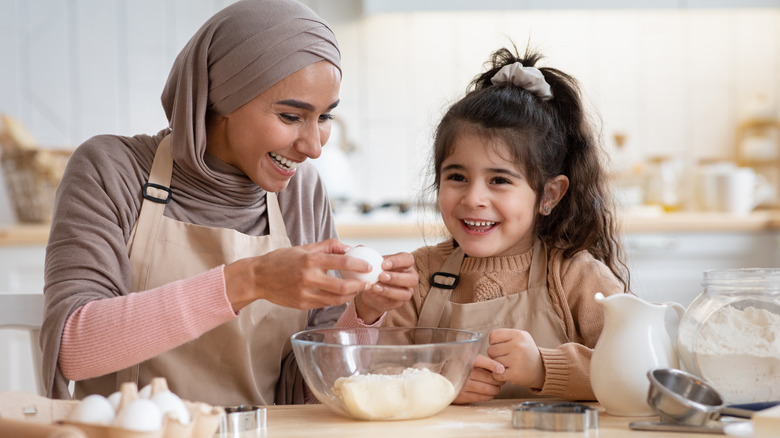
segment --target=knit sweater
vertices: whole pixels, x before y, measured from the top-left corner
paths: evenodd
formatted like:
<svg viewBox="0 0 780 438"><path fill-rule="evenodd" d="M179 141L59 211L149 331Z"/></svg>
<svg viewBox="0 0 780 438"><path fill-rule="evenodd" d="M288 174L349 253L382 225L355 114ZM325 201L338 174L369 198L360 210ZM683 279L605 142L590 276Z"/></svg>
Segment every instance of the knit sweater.
<svg viewBox="0 0 780 438"><path fill-rule="evenodd" d="M593 257L588 251L580 251L570 258L564 258L561 250L553 249L548 251L548 268L547 285L554 312L559 317L569 342L555 348L539 348L545 368L545 379L542 388L530 388L533 393L574 400L596 400L590 382L590 362L593 350L603 327L604 317L601 307L594 299L594 294L601 291L605 296L623 292L623 287L607 266ZM466 257L462 263L458 286L453 290L451 301L458 303L471 303L493 299L527 290L532 254L531 250L518 255L482 258ZM439 270L447 257L455 249L450 239L437 245L420 248L413 253L419 281L411 299L401 307L387 313L383 326L416 326L422 306L430 289L429 280L432 273Z"/></svg>

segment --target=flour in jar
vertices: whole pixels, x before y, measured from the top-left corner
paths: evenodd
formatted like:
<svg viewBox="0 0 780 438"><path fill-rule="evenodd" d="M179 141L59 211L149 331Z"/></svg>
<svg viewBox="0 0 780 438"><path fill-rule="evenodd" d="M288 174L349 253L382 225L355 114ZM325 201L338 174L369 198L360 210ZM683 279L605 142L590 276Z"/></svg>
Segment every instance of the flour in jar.
<svg viewBox="0 0 780 438"><path fill-rule="evenodd" d="M694 350L697 366L702 377L712 385L729 404L747 403L780 399L780 319L780 315L765 309L754 307L748 307L741 309L731 306L725 306L712 315L700 328Z"/></svg>
<svg viewBox="0 0 780 438"><path fill-rule="evenodd" d="M444 376L426 369L407 368L400 374L389 375L379 374L358 374L337 379L334 384L333 393L341 399L347 412L355 418L367 420L393 420L423 418L437 413L452 402L456 395L452 383Z"/></svg>

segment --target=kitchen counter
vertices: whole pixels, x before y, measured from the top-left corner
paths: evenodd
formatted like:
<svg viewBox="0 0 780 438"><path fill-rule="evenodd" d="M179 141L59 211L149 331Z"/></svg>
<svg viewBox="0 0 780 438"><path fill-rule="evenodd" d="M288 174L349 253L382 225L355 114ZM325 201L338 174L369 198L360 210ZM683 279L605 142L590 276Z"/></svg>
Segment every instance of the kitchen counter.
<svg viewBox="0 0 780 438"><path fill-rule="evenodd" d="M533 429L516 429L512 427L512 410L523 400L494 400L494 401L466 406L450 405L437 415L423 419L404 421L383 421L371 422L350 420L338 416L322 405L286 406L268 406L267 417L267 437L353 437L357 438L436 437L456 438L461 437L497 437L566 438L595 436L602 438L691 438L689 433L676 432L636 431L629 428L630 421L655 421L659 417L617 417L606 414L595 402L593 406L599 409L598 429L585 432L572 432L544 431Z"/></svg>
<svg viewBox="0 0 780 438"><path fill-rule="evenodd" d="M461 437L497 437L566 438L596 436L604 438L690 438L690 434L679 432L634 431L628 427L631 421L655 421L659 417L617 417L609 415L595 403L591 404L599 410L598 430L591 430L587 433L542 431L534 429L517 430L511 426L512 409L523 400L495 400L488 402L465 406L450 405L438 414L428 418L405 421L357 421L338 416L323 405L301 405L267 406L267 429L262 436L291 438L296 437L353 437L357 438L438 437L456 438ZM55 401L32 394L13 392L0 393L0 411L4 418L49 424L65 417L76 401ZM40 411L37 415L26 418L21 414L22 408L33 405Z"/></svg>
<svg viewBox="0 0 780 438"><path fill-rule="evenodd" d="M655 214L649 213L628 214L623 217L622 230L627 233L672 232L743 232L780 231L780 210L762 210L739 216L722 213L700 213L696 212L662 213ZM399 220L394 220L388 217L374 217L368 215L364 217L354 216L343 218L336 217L337 227L340 237L345 239L366 238L408 238L423 235L430 237L441 236L444 231L443 225L439 223L424 223L416 221L410 216L406 216ZM45 245L48 239L49 224L0 225L0 246L37 245Z"/></svg>

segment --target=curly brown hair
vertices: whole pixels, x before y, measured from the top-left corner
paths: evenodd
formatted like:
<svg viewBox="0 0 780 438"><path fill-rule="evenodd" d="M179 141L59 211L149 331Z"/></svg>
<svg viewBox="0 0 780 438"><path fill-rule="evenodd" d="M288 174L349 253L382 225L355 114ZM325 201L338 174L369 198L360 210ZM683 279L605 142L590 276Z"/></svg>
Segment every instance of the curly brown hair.
<svg viewBox="0 0 780 438"><path fill-rule="evenodd" d="M623 250L619 237L613 198L609 190L605 171L602 166L602 151L596 133L585 111L578 82L571 76L554 68L538 67L552 91L552 99L544 101L529 91L514 85L494 85L490 80L503 66L519 62L526 67L536 66L542 55L529 49L522 57L506 48L501 48L492 54L486 64L488 69L470 83L467 94L448 109L438 126L435 135L433 157L434 170L432 190L438 195L441 164L451 152L455 137L467 132L490 138L499 138L510 147L514 162L525 174L531 186L537 194L537 209L547 181L559 175L565 175L569 180L569 190L548 216L538 214L535 223L535 234L550 247L561 248L565 257L570 257L580 250L587 250L596 258L606 264L628 291L630 276L622 255Z"/></svg>

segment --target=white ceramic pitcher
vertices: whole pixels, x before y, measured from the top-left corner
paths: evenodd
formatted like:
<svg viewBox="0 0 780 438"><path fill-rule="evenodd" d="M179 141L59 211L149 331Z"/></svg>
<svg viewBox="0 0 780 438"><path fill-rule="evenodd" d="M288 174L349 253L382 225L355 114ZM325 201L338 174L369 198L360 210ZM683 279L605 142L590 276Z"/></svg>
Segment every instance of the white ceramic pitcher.
<svg viewBox="0 0 780 438"><path fill-rule="evenodd" d="M678 303L651 304L634 295L625 293L606 297L598 292L594 297L603 307L605 318L603 330L592 355L590 372L592 386L597 399L606 410L608 414L620 416L638 416L657 415L647 403L649 384L646 371L659 367L679 368L679 362L674 343L680 319L685 309Z"/></svg>

